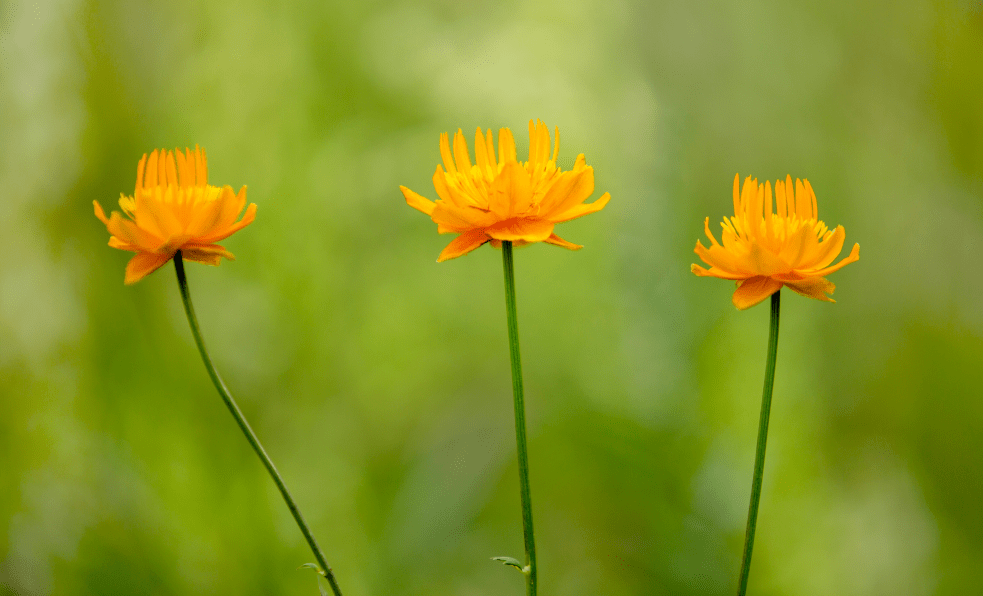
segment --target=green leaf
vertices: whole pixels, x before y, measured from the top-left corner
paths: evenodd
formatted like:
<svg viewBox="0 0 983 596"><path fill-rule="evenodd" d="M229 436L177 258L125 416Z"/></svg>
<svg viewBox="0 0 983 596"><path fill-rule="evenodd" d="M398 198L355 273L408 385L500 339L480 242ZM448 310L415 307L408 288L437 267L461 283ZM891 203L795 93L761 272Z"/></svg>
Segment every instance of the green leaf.
<svg viewBox="0 0 983 596"><path fill-rule="evenodd" d="M299 569L308 568L312 569L321 576L324 577L325 573L317 564L313 563L306 563L297 568Z"/></svg>
<svg viewBox="0 0 983 596"><path fill-rule="evenodd" d="M498 557L492 557L490 560L499 561L508 566L512 566L524 573L525 573L525 569L521 562L514 558L505 556Z"/></svg>
<svg viewBox="0 0 983 596"><path fill-rule="evenodd" d="M299 569L308 568L315 570L319 576L323 577L326 575L321 568L317 564L313 563L306 563L297 568ZM320 596L328 596L326 591L322 585L319 578L316 579L320 594Z"/></svg>

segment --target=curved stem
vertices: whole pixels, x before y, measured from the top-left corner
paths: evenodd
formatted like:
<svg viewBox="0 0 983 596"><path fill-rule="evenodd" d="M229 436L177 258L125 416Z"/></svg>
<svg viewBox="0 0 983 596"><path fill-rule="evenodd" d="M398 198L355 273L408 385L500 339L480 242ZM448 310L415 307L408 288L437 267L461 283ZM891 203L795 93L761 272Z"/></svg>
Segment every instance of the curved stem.
<svg viewBox="0 0 983 596"><path fill-rule="evenodd" d="M207 371L220 396L255 452L272 478L312 551L321 568L320 572L330 585L335 596L342 596L334 575L312 533L278 471L244 416L215 368L206 350L194 311L184 270L182 253L178 250L174 257L177 278L185 310L193 336Z"/></svg>
<svg viewBox="0 0 983 596"><path fill-rule="evenodd" d="M766 446L776 362L779 325L780 299L780 290L771 295L771 309L769 339L759 425L751 494L739 583L739 596L744 596L746 593L762 484Z"/></svg>
<svg viewBox="0 0 983 596"><path fill-rule="evenodd" d="M526 566L523 570L527 580L527 596L535 596L537 592L537 572L529 476L522 376L517 322L515 288L512 252L512 241L503 241L502 246L505 287L505 293L514 401L515 421L522 513Z"/></svg>

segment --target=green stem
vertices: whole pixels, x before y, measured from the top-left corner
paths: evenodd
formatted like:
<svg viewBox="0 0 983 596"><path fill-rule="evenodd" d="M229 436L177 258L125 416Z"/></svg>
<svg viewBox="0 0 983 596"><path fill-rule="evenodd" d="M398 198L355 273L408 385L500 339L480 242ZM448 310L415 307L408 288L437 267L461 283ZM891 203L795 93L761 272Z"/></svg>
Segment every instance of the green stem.
<svg viewBox="0 0 983 596"><path fill-rule="evenodd" d="M508 329L513 388L517 450L518 459L526 567L523 570L527 580L527 596L535 596L537 592L537 572L528 464L523 388L518 334L513 263L513 247L511 241L503 241L502 246L505 286L505 293Z"/></svg>
<svg viewBox="0 0 983 596"><path fill-rule="evenodd" d="M780 305L780 290L771 295L771 309L769 339L764 382L751 494L739 583L738 595L742 596L746 594L749 573L764 470L764 464L777 354Z"/></svg>
<svg viewBox="0 0 983 596"><path fill-rule="evenodd" d="M335 596L341 596L341 592L334 575L312 533L278 471L263 447L216 370L205 347L194 311L184 270L182 252L177 250L174 259L178 282L185 310L193 336L207 371L220 396L275 483L320 566L320 572L330 585Z"/></svg>

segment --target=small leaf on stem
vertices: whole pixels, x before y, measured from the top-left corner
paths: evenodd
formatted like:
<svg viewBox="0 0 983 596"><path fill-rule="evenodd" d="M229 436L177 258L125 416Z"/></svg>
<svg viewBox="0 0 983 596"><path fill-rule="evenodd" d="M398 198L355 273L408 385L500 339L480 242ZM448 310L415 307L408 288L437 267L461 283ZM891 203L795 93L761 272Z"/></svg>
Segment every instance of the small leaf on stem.
<svg viewBox="0 0 983 596"><path fill-rule="evenodd" d="M297 568L299 569L308 568L315 570L318 575L322 577L326 576L325 572L315 563L306 563ZM321 596L328 596L327 593L323 587L320 582L320 578L316 579L320 595Z"/></svg>
<svg viewBox="0 0 983 596"><path fill-rule="evenodd" d="M526 573L525 569L521 562L514 558L506 556L502 556L498 557L492 557L490 560L499 561L508 566L512 566L524 573Z"/></svg>
<svg viewBox="0 0 983 596"><path fill-rule="evenodd" d="M315 563L306 563L297 568L299 569L308 568L312 569L322 577L326 576L325 572Z"/></svg>

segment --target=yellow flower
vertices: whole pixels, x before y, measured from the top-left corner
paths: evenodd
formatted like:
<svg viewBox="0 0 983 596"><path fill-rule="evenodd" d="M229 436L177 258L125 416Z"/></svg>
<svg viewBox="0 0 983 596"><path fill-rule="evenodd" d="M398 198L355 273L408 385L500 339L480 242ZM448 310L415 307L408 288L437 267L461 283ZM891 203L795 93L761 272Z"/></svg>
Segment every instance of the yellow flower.
<svg viewBox="0 0 983 596"><path fill-rule="evenodd" d="M439 200L433 202L405 187L400 187L408 204L431 217L438 226L438 233L460 233L440 254L438 262L461 256L490 241L497 248L505 241L512 241L517 246L542 241L576 251L583 247L563 240L553 232L553 225L601 210L611 197L607 192L592 204L583 203L594 191L593 169L585 164L584 154L579 155L572 170L563 172L556 165L559 143L558 129L551 157L549 130L541 121L529 122L530 141L529 160L523 163L517 162L514 138L508 128L500 128L497 159L491 130L485 135L477 128L475 142L476 164L472 165L464 136L459 128L454 138L453 154L446 133L441 135L440 146L444 169L438 164L433 180Z"/></svg>
<svg viewBox="0 0 983 596"><path fill-rule="evenodd" d="M733 296L733 302L738 309L745 309L757 304L785 286L807 297L833 302L826 294L833 293L835 286L825 276L859 259L859 244L855 244L850 254L835 265L829 265L841 252L845 238L845 230L841 225L830 231L826 224L819 220L816 196L809 182L796 179L794 189L791 177L775 182L776 213L772 213L772 191L770 181L762 185L748 176L739 194L739 177L735 175L733 195L735 215L722 221L722 245L718 244L709 227L709 217L705 221L705 232L711 243L708 249L698 241L694 251L711 269L694 264L690 268L697 276L709 276L738 281L738 287Z"/></svg>
<svg viewBox="0 0 983 596"><path fill-rule="evenodd" d="M133 284L163 265L181 249L182 258L217 266L222 257L232 260L234 256L216 243L253 222L257 206L251 203L240 221L236 221L245 206L246 194L244 185L236 195L230 186L219 187L207 185L207 161L205 152L196 146L194 153L186 148L186 153L154 150L149 157L145 154L139 162L135 190L133 197L121 195L118 203L126 217L114 210L108 219L97 201L93 201L96 216L105 224L110 233L109 246L138 253L127 263L125 284Z"/></svg>

